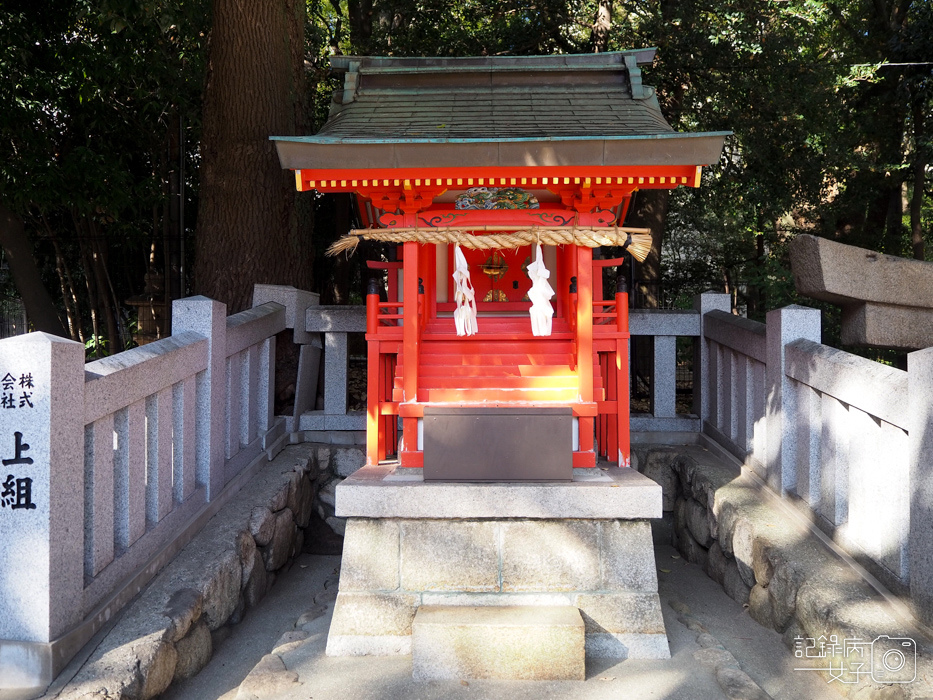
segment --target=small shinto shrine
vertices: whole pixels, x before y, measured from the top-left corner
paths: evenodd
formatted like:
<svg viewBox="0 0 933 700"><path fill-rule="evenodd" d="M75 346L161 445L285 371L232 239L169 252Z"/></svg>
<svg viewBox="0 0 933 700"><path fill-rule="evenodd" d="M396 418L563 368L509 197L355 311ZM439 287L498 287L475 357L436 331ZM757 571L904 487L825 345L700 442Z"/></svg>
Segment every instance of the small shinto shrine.
<svg viewBox="0 0 933 700"><path fill-rule="evenodd" d="M604 286L604 271L646 251L648 231L623 227L629 205L638 190L700 186L702 168L719 160L725 133L675 133L662 116L653 88L642 84L640 67L653 62L655 49L600 54L524 57L436 58L333 57L331 66L344 85L335 91L329 120L314 137L274 137L283 168L294 170L297 190L352 194L361 224L333 247L336 254L350 254L361 239L382 242L385 253L366 265L387 275L367 296L368 385L367 466L338 487L338 515L349 517L338 601L328 643L330 654L414 653L415 675L470 677L462 665L454 671L416 651L445 614L440 608L501 607L577 608L583 612L587 654L620 658L667 656L647 518L660 516L660 487L630 469L628 316L627 290ZM600 456L618 466L594 471ZM604 260L593 250L605 247L614 251Z"/></svg>

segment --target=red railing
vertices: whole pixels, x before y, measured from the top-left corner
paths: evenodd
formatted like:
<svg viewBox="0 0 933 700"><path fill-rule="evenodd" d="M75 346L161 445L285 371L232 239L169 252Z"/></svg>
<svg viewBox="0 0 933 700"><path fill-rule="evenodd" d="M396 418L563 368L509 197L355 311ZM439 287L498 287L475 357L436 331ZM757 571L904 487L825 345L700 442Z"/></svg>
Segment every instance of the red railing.
<svg viewBox="0 0 933 700"><path fill-rule="evenodd" d="M618 293L613 301L593 300L593 325L594 348L606 395L597 402L596 440L599 454L624 466L631 466L630 452L629 365L628 294Z"/></svg>
<svg viewBox="0 0 933 700"><path fill-rule="evenodd" d="M370 463L377 463L396 451L397 439L398 404L392 401L393 386L404 327L403 302L379 302L379 294L369 294L367 298L367 332L366 337L368 349L367 368L367 458Z"/></svg>

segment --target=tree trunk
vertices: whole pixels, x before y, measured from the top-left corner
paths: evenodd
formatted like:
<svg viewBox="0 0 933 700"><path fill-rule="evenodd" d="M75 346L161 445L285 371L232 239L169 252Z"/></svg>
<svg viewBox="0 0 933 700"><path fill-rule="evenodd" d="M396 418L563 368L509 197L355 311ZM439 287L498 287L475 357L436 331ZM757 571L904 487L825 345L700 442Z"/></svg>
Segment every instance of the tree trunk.
<svg viewBox="0 0 933 700"><path fill-rule="evenodd" d="M370 51L370 44L372 37L374 3L373 0L347 0L347 9L350 28L350 43L353 50L360 55L368 55Z"/></svg>
<svg viewBox="0 0 933 700"><path fill-rule="evenodd" d="M22 219L0 202L0 241L17 290L24 304L28 320L35 330L67 338L67 334L49 293L43 284L33 256L32 247L24 229Z"/></svg>
<svg viewBox="0 0 933 700"><path fill-rule="evenodd" d="M310 287L309 236L298 226L293 173L281 169L270 135L296 135L302 131L306 95L303 64L305 4L299 0L214 0L210 58L204 101L200 203L195 250L195 287L197 292L228 304L228 314L249 307L254 283L286 284L306 289Z"/></svg>
<svg viewBox="0 0 933 700"><path fill-rule="evenodd" d="M663 233L670 197L670 190L650 189L636 192L625 225L635 227L650 228L652 237L652 248L645 261L640 263L636 261L634 270L635 278L635 289L643 294L643 301L639 306L643 308L658 308L660 304L660 287L661 281L660 256Z"/></svg>
<svg viewBox="0 0 933 700"><path fill-rule="evenodd" d="M598 53L607 51L608 47L608 41L612 23L611 19L612 13L612 0L599 0L595 20L592 27L591 42L593 48L593 52Z"/></svg>

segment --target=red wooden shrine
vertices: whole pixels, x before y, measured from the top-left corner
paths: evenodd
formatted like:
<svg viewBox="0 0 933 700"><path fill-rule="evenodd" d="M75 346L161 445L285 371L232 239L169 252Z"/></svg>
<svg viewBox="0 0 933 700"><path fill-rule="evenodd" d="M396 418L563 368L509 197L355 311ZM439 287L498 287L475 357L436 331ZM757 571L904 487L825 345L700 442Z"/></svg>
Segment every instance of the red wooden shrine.
<svg viewBox="0 0 933 700"><path fill-rule="evenodd" d="M315 137L274 137L284 167L294 170L297 190L353 194L364 228L431 230L453 227L481 236L502 229L540 230L568 226L610 229L622 224L633 194L639 190L699 186L702 166L718 160L724 134L677 134L662 120L652 89L641 85L638 66L651 62L653 50L598 55L464 59L334 58L335 71L344 77L344 91L337 93L330 120ZM367 296L368 389L367 460L375 464L397 451L401 467L422 466L419 425L427 406L569 407L575 420L573 467L594 467L599 454L625 467L630 464L628 299L625 292L603 299L602 270L624 260L594 260L592 248L571 244L547 247L544 256L555 295L552 335L533 336L529 314L527 265L534 255L532 248L463 251L469 264L478 308L477 335L456 336L453 314L453 244L422 244L414 240L398 244L397 262L369 261L369 267L387 270L386 302L374 293ZM457 209L456 197L475 187L519 189L537 199L537 209ZM588 116L584 113L596 101L599 109Z"/></svg>

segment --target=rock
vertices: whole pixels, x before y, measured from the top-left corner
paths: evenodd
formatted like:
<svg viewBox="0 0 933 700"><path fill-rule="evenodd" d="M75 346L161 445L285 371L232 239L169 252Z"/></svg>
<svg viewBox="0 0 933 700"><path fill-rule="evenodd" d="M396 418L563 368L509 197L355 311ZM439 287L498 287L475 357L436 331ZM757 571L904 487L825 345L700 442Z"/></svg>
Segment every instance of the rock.
<svg viewBox="0 0 933 700"><path fill-rule="evenodd" d="M649 451L644 460L640 469L643 474L657 483L662 487L662 509L666 512L673 511L678 491L679 479L672 467L673 460L677 453L671 449L654 449Z"/></svg>
<svg viewBox="0 0 933 700"><path fill-rule="evenodd" d="M333 508L335 506L336 494L336 487L342 480L336 478L327 482L319 492L318 497L321 502L324 503Z"/></svg>
<svg viewBox="0 0 933 700"><path fill-rule="evenodd" d="M732 558L734 555L732 546L734 529L738 516L738 512L734 504L728 502L724 502L718 512L718 525L719 535L718 539L723 552L728 558Z"/></svg>
<svg viewBox="0 0 933 700"><path fill-rule="evenodd" d="M770 542L762 537L758 537L754 541L752 549L752 565L754 578L757 583L766 586L770 583L774 570L772 559L772 549L775 549L774 545Z"/></svg>
<svg viewBox="0 0 933 700"><path fill-rule="evenodd" d="M246 531L242 531L237 534L236 547L238 557L242 565L246 565L252 558L252 553L256 551L256 543L252 535Z"/></svg>
<svg viewBox="0 0 933 700"><path fill-rule="evenodd" d="M292 630L282 634L275 644L272 653L277 654L281 654L291 650L298 646L309 637L309 633L303 630Z"/></svg>
<svg viewBox="0 0 933 700"><path fill-rule="evenodd" d="M898 629L899 624L893 617L884 602L868 583L840 565L827 565L820 575L808 575L798 590L795 617L805 630L821 630L813 636L836 634L841 638L859 637L863 639L874 639L883 635L889 635L888 630Z"/></svg>
<svg viewBox="0 0 933 700"><path fill-rule="evenodd" d="M287 506L289 490L289 485L285 483L273 496L268 507L273 513L277 513Z"/></svg>
<svg viewBox="0 0 933 700"><path fill-rule="evenodd" d="M289 558L293 558L302 551L304 543L305 537L305 531L299 528L296 532L292 549L290 553Z"/></svg>
<svg viewBox="0 0 933 700"><path fill-rule="evenodd" d="M740 515L736 521L732 537L732 549L739 572L748 589L755 584L755 578L752 566L754 558L754 547L755 533L753 523L747 518Z"/></svg>
<svg viewBox="0 0 933 700"><path fill-rule="evenodd" d="M672 467L679 478L682 493L688 496L691 492L691 485L697 469L697 463L690 457L683 454L679 454L672 463Z"/></svg>
<svg viewBox="0 0 933 700"><path fill-rule="evenodd" d="M307 474L313 468L313 460L312 453L305 455L295 455L294 470L303 475Z"/></svg>
<svg viewBox="0 0 933 700"><path fill-rule="evenodd" d="M742 604L747 604L751 587L747 585L739 572L736 560L729 560L724 573L723 588L726 593L734 600Z"/></svg>
<svg viewBox="0 0 933 700"><path fill-rule="evenodd" d="M318 472L325 472L330 471L331 463L331 447L317 447L316 452L317 466Z"/></svg>
<svg viewBox="0 0 933 700"><path fill-rule="evenodd" d="M346 528L346 519L333 516L325 518L325 521L337 535L344 536Z"/></svg>
<svg viewBox="0 0 933 700"><path fill-rule="evenodd" d="M723 648L718 639L709 633L705 632L699 634L696 640L698 645L703 648L717 648L721 649Z"/></svg>
<svg viewBox="0 0 933 700"><path fill-rule="evenodd" d="M264 507L254 507L251 512L249 524L250 532L258 546L265 546L270 542L274 533L275 525L275 519L271 509Z"/></svg>
<svg viewBox="0 0 933 700"><path fill-rule="evenodd" d="M696 564L706 571L707 566L708 554L707 550L698 543L696 541L688 531L684 531L678 538L679 550L689 562Z"/></svg>
<svg viewBox="0 0 933 700"><path fill-rule="evenodd" d="M205 562L209 576L208 581L203 591L203 610L202 615L211 631L216 630L224 624L236 608L240 593L242 570L239 558L232 549L222 553L218 553L215 559Z"/></svg>
<svg viewBox="0 0 933 700"><path fill-rule="evenodd" d="M694 652L693 657L695 660L713 670L716 670L723 667L738 669L739 665L735 658L731 653L720 646L710 646ZM706 636L712 636L707 634Z"/></svg>
<svg viewBox="0 0 933 700"><path fill-rule="evenodd" d="M748 603L750 616L761 625L765 627L775 629L772 611L772 601L767 589L760 584L757 584L750 590Z"/></svg>
<svg viewBox="0 0 933 700"><path fill-rule="evenodd" d="M298 619L295 624L295 628L303 628L324 615L327 611L326 605L315 605L315 606L305 611Z"/></svg>
<svg viewBox="0 0 933 700"><path fill-rule="evenodd" d="M815 578L834 578L837 567L827 561L828 554L820 543L811 537L784 550L773 547L766 552L773 572L768 585L768 592L772 599L772 611L775 628L780 631L786 628L797 614L800 588L809 580ZM820 631L816 636L824 632Z"/></svg>
<svg viewBox="0 0 933 700"><path fill-rule="evenodd" d="M312 602L317 606L325 606L335 601L337 598L339 591L337 587L330 587L316 594Z"/></svg>
<svg viewBox="0 0 933 700"><path fill-rule="evenodd" d="M166 639L172 642L176 642L188 634L191 625L202 613L203 598L200 592L192 588L184 588L177 590L170 598L163 613L172 622Z"/></svg>
<svg viewBox="0 0 933 700"><path fill-rule="evenodd" d="M707 548L712 544L713 540L710 532L708 516L706 508L698 502L692 498L687 498L685 504L685 518L687 527L693 537L702 547Z"/></svg>
<svg viewBox="0 0 933 700"><path fill-rule="evenodd" d="M678 621L688 629L698 634L707 634L708 632L707 628L695 618L691 615L686 615L677 617Z"/></svg>
<svg viewBox="0 0 933 700"><path fill-rule="evenodd" d="M686 520L686 501L683 497L678 497L675 502L673 513L674 515L674 526L675 530L678 534L685 531L687 529Z"/></svg>
<svg viewBox="0 0 933 700"><path fill-rule="evenodd" d="M166 690L173 680L177 658L177 654L174 646L163 641L156 641L152 639L157 635L150 635L140 643L132 645L132 653L137 657L137 664L138 674L141 679L141 687L139 693L139 700L149 700L157 696Z"/></svg>
<svg viewBox="0 0 933 700"><path fill-rule="evenodd" d="M297 513L300 494L301 485L304 480L301 472L295 471L290 474L288 478L288 494L286 502L286 507L290 509L293 514Z"/></svg>
<svg viewBox="0 0 933 700"><path fill-rule="evenodd" d="M714 492L710 492L706 507L709 531L712 538L718 541L719 537L719 525L718 518L716 515L715 500L716 500Z"/></svg>
<svg viewBox="0 0 933 700"><path fill-rule="evenodd" d="M270 543L261 550L267 571L274 571L280 568L287 562L293 547L296 534L296 527L291 509L286 508L276 513L274 536Z"/></svg>
<svg viewBox="0 0 933 700"><path fill-rule="evenodd" d="M298 682L298 674L287 670L284 663L280 657L274 654L268 654L254 667L240 685L235 700L261 700L265 698L272 698L293 689Z"/></svg>
<svg viewBox="0 0 933 700"><path fill-rule="evenodd" d="M722 585L725 577L725 571L728 561L725 556L719 543L714 541L708 551L708 557L706 571L709 577L721 585Z"/></svg>
<svg viewBox="0 0 933 700"><path fill-rule="evenodd" d="M236 606L228 619L228 625L238 625L242 620L247 608L242 592L238 598Z"/></svg>
<svg viewBox="0 0 933 700"><path fill-rule="evenodd" d="M803 638L808 636L807 632L803 629L797 621L792 619L789 625L782 635L782 642L788 649L795 650L796 638Z"/></svg>
<svg viewBox="0 0 933 700"><path fill-rule="evenodd" d="M310 480L305 477L300 481L297 503L297 509L294 511L296 523L299 528L306 528L313 512L314 496L314 488Z"/></svg>
<svg viewBox="0 0 933 700"><path fill-rule="evenodd" d="M205 667L212 655L212 641L210 631L207 625L203 620L199 620L191 629L187 635L175 644L177 658L173 680L183 680L194 676Z"/></svg>
<svg viewBox="0 0 933 700"><path fill-rule="evenodd" d="M803 582L803 577L792 562L784 562L777 565L769 582L768 593L773 602L771 606L773 626L779 631L785 628L795 614L797 594L800 586Z"/></svg>
<svg viewBox="0 0 933 700"><path fill-rule="evenodd" d="M771 696L766 693L744 672L737 668L728 666L719 666L716 671L716 679L723 691L730 700L771 700Z"/></svg>
<svg viewBox="0 0 933 700"><path fill-rule="evenodd" d="M346 477L352 474L365 464L366 459L364 453L361 449L354 447L336 448L332 461L332 469L339 477Z"/></svg>
<svg viewBox="0 0 933 700"><path fill-rule="evenodd" d="M712 501L711 496L715 495L716 486L707 474L702 469L697 468L694 472L690 487L689 495L700 504L706 504Z"/></svg>
<svg viewBox="0 0 933 700"><path fill-rule="evenodd" d="M912 696L905 685L895 685L881 686L870 684L859 689L854 693L849 695L850 700L906 700Z"/></svg>
<svg viewBox="0 0 933 700"><path fill-rule="evenodd" d="M265 596L269 587L268 576L262 556L258 550L254 550L251 560L242 568L243 584L242 593L246 607L251 608L258 604Z"/></svg>

